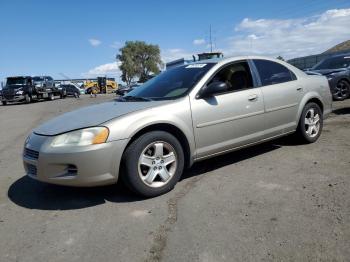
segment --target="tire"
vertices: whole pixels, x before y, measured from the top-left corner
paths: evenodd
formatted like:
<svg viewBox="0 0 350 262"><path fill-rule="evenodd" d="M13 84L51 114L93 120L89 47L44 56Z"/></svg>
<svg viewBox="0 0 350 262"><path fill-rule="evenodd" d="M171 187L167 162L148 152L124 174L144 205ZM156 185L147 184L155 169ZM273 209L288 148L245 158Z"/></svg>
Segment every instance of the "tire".
<svg viewBox="0 0 350 262"><path fill-rule="evenodd" d="M30 95L28 94L26 94L25 97L25 102L28 104L32 102L32 99Z"/></svg>
<svg viewBox="0 0 350 262"><path fill-rule="evenodd" d="M318 139L321 134L323 126L323 115L322 111L319 106L315 103L311 102L311 103L306 104L302 112L296 134L300 141L304 143L313 143L318 140Z"/></svg>
<svg viewBox="0 0 350 262"><path fill-rule="evenodd" d="M2 101L2 105L5 106L7 105L7 101Z"/></svg>
<svg viewBox="0 0 350 262"><path fill-rule="evenodd" d="M136 193L144 197L153 197L161 195L168 192L173 189L175 185L179 180L182 174L184 167L184 156L183 149L179 141L172 134L162 131L153 131L142 135L135 140L128 146L123 155L122 166L122 179L129 188ZM141 163L147 163L145 165Z"/></svg>
<svg viewBox="0 0 350 262"><path fill-rule="evenodd" d="M54 98L54 94L53 93L49 93L48 96L48 100L52 101L56 98Z"/></svg>
<svg viewBox="0 0 350 262"><path fill-rule="evenodd" d="M60 97L61 99L65 99L66 97L66 91L62 91L60 95Z"/></svg>
<svg viewBox="0 0 350 262"><path fill-rule="evenodd" d="M349 97L350 95L350 83L345 80L340 80L337 84L335 88L334 89L332 96L333 96L333 100L337 101L341 101Z"/></svg>

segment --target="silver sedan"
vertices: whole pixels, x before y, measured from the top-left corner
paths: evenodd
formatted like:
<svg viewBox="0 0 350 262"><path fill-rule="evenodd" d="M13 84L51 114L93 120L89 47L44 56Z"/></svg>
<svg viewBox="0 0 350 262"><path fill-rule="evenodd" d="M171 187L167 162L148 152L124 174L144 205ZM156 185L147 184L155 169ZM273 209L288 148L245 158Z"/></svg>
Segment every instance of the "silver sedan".
<svg viewBox="0 0 350 262"><path fill-rule="evenodd" d="M331 95L326 77L320 76L309 76L289 64L278 60L261 57L245 57L203 61L177 67L164 72L117 100L80 109L60 116L47 122L33 130L25 142L23 157L26 174L32 178L49 183L71 186L96 186L116 183L120 176L134 192L149 197L165 193L172 189L181 177L184 168L189 167L195 162L245 147L295 133L300 140L309 143L315 142L320 136L324 119L331 111Z"/></svg>

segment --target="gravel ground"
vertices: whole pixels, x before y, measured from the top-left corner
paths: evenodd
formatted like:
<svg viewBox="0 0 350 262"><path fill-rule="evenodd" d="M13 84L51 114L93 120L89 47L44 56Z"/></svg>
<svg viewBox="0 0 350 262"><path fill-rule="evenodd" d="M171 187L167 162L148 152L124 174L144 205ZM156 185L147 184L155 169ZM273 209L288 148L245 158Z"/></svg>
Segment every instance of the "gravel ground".
<svg viewBox="0 0 350 262"><path fill-rule="evenodd" d="M24 141L31 129L48 119L80 107L113 99L112 95L102 95L96 98L84 96L79 99L69 99L18 105L0 106L0 261L107 261L276 261L350 261L350 100L334 103L335 112L325 122L323 133L318 142L310 145L301 145L293 143L290 138L281 139L198 163L185 173L183 178L172 192L156 198L144 200L133 195L121 185L95 188L72 188L49 185L33 181L25 176L21 160L21 154Z"/></svg>

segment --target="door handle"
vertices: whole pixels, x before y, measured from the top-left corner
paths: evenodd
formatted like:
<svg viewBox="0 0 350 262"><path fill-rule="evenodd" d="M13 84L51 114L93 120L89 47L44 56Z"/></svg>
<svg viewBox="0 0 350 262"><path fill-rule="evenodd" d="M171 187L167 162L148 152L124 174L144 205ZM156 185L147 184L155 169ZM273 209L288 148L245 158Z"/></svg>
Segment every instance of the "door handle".
<svg viewBox="0 0 350 262"><path fill-rule="evenodd" d="M302 87L299 87L295 90L300 91L304 90L303 89Z"/></svg>
<svg viewBox="0 0 350 262"><path fill-rule="evenodd" d="M258 99L258 95L254 94L252 96L251 94L248 98L249 101L256 101Z"/></svg>

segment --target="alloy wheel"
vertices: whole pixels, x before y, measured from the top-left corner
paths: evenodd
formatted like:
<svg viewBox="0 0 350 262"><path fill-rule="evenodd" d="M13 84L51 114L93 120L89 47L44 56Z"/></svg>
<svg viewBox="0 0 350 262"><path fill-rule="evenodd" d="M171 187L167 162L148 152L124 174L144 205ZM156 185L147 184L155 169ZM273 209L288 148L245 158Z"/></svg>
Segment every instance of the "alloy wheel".
<svg viewBox="0 0 350 262"><path fill-rule="evenodd" d="M334 97L340 100L347 98L349 95L349 84L344 81L339 81L335 87Z"/></svg>
<svg viewBox="0 0 350 262"><path fill-rule="evenodd" d="M168 183L171 180L175 173L177 168L177 161L178 163L176 152L172 145L166 142L162 141L158 141L150 144L143 150L139 158L138 165L138 173L141 179L147 186L156 188L161 187Z"/></svg>
<svg viewBox="0 0 350 262"><path fill-rule="evenodd" d="M307 135L312 138L317 136L319 132L320 128L320 115L316 112L314 108L310 108L307 112L305 116L305 130Z"/></svg>

